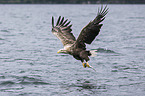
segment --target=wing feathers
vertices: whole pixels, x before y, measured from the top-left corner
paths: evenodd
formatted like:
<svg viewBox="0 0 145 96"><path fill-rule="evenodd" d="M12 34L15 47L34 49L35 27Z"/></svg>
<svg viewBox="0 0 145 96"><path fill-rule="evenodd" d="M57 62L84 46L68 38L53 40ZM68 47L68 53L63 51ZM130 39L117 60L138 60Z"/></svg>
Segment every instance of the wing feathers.
<svg viewBox="0 0 145 96"><path fill-rule="evenodd" d="M71 21L68 22L68 23L63 26L65 26L69 25Z"/></svg>
<svg viewBox="0 0 145 96"><path fill-rule="evenodd" d="M64 19L64 18L63 16L62 20L61 20L59 25L61 25L63 23Z"/></svg>
<svg viewBox="0 0 145 96"><path fill-rule="evenodd" d="M106 18L104 16L108 13L108 9L106 5L103 9L103 6L100 7L102 8L98 10L98 14L97 14L96 18L83 28L79 36L78 37L77 41L76 42L77 47L78 45L84 43L91 44L92 42L99 33L101 28L103 24L100 24L100 22L101 22ZM82 45L81 47L83 47Z"/></svg>
<svg viewBox="0 0 145 96"><path fill-rule="evenodd" d="M54 17L52 15L52 27L54 27Z"/></svg>
<svg viewBox="0 0 145 96"><path fill-rule="evenodd" d="M58 17L60 18L58 18L56 26L58 25L61 18L61 16Z"/></svg>
<svg viewBox="0 0 145 96"><path fill-rule="evenodd" d="M72 25L68 25L70 24L70 20L69 22L67 18L65 21L63 16L62 19L60 15L57 21L56 26L54 26L54 19L52 16L52 33L61 40L64 46L68 44L72 44L75 42L73 41L77 41L76 40L72 33L71 34L72 28L71 30Z"/></svg>
<svg viewBox="0 0 145 96"><path fill-rule="evenodd" d="M61 26L65 26L63 25L69 20L67 19L61 24Z"/></svg>
<svg viewBox="0 0 145 96"><path fill-rule="evenodd" d="M97 24L98 24L104 20L106 18L104 16L108 13L108 9L110 9L106 7L108 6L105 6L104 10L102 5L100 11L98 11L98 13L96 17L93 21L94 22Z"/></svg>

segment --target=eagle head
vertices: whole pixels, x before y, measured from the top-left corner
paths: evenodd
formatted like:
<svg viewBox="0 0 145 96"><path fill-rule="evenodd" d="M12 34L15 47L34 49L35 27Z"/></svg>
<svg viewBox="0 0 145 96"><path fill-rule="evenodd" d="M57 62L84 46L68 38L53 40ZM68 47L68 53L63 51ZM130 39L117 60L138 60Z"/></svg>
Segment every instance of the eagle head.
<svg viewBox="0 0 145 96"><path fill-rule="evenodd" d="M57 53L61 53L68 54L67 51L68 50L62 49L61 49L57 51Z"/></svg>

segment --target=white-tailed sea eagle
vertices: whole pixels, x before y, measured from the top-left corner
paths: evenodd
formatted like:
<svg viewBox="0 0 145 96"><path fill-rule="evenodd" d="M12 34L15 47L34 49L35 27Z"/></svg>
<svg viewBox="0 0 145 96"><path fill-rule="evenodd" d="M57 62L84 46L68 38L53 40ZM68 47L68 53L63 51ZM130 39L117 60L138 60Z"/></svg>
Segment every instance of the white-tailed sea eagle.
<svg viewBox="0 0 145 96"><path fill-rule="evenodd" d="M99 33L101 28L103 24L99 24L105 19L105 15L108 13L108 9L106 5L104 9L102 5L101 9L98 9L98 13L94 20L89 22L90 23L86 25L82 30L77 39L74 36L71 31L72 31L71 26L73 25L70 25L70 21L67 20L69 19L64 20L64 17L59 16L58 20L57 21L56 25L54 25L54 17L52 17L52 32L56 37L60 39L63 44L64 48L59 50L57 53L63 53L72 55L75 59L80 60L81 60L82 63L85 68L87 67L92 68L89 64L88 62L89 60L89 56L93 55L94 53L94 51L92 51L86 50L86 45L84 44L91 44L92 42Z"/></svg>

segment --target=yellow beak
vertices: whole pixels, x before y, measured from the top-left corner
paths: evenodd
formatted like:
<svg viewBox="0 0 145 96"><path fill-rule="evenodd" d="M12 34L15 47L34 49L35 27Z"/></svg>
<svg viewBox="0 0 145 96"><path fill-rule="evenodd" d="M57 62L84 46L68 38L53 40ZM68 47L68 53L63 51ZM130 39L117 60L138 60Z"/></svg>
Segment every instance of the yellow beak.
<svg viewBox="0 0 145 96"><path fill-rule="evenodd" d="M59 53L60 53L60 49L59 51L56 52Z"/></svg>

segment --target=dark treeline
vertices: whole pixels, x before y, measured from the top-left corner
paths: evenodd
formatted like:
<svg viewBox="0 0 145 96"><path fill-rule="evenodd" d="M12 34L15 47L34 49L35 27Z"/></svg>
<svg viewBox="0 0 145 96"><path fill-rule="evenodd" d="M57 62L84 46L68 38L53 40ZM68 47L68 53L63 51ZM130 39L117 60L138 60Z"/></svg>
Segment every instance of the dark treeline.
<svg viewBox="0 0 145 96"><path fill-rule="evenodd" d="M145 4L145 0L0 0L0 4Z"/></svg>

